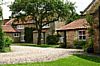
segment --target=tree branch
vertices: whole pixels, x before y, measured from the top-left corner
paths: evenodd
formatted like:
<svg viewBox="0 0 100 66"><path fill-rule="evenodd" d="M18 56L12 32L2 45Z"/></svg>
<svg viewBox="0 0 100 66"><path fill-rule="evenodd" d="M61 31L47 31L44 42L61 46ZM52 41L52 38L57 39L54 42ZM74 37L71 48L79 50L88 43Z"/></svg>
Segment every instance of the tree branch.
<svg viewBox="0 0 100 66"><path fill-rule="evenodd" d="M53 20L52 21L48 21L48 22L42 25L42 27L50 23L52 23L59 20L59 18Z"/></svg>

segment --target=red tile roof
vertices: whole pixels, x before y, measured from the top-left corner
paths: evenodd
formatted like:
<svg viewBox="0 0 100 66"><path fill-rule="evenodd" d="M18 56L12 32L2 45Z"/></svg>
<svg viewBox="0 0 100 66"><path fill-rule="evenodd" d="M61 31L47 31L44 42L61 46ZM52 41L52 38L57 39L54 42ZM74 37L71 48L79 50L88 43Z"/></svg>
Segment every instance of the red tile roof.
<svg viewBox="0 0 100 66"><path fill-rule="evenodd" d="M59 30L69 30L78 29L82 29L90 27L89 26L89 25L86 20L87 19L78 19L64 26L61 26L63 27L56 29Z"/></svg>
<svg viewBox="0 0 100 66"><path fill-rule="evenodd" d="M11 26L12 22L16 19L12 19L10 20L3 25L2 26L3 31L7 33L8 31L9 33L16 32L20 32L20 31L16 29Z"/></svg>
<svg viewBox="0 0 100 66"><path fill-rule="evenodd" d="M3 25L4 24L10 20L11 19L4 19L3 21Z"/></svg>
<svg viewBox="0 0 100 66"><path fill-rule="evenodd" d="M12 23L12 21L13 23L15 19L13 19L9 20L9 21L4 24L6 25L11 25Z"/></svg>
<svg viewBox="0 0 100 66"><path fill-rule="evenodd" d="M4 32L11 32L9 33L14 32L21 32L19 30L15 29L10 25L2 25L2 28Z"/></svg>

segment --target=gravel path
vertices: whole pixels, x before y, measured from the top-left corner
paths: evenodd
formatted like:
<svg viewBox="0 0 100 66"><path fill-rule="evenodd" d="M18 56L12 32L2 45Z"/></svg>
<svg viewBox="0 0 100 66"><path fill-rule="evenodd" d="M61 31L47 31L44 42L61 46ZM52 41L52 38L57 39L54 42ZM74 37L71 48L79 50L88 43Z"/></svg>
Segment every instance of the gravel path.
<svg viewBox="0 0 100 66"><path fill-rule="evenodd" d="M71 54L75 53L79 53L83 52L83 50L75 49L68 49L54 48L45 48L33 47L19 46L11 46L12 50L12 52L4 53L0 53L0 64L12 64L17 63L32 62L40 62L49 61L56 60L56 59L71 55Z"/></svg>

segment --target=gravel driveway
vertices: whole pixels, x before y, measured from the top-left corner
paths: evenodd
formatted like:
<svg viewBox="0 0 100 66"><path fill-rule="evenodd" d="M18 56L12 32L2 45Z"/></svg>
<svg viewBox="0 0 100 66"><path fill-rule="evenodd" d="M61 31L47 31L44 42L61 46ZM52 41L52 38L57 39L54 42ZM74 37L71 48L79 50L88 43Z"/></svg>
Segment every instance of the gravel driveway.
<svg viewBox="0 0 100 66"><path fill-rule="evenodd" d="M68 49L54 48L45 48L35 47L21 46L11 46L12 50L12 52L4 53L0 53L0 64L12 64L17 63L32 62L40 62L49 61L56 60L56 59L71 55L71 54L75 53L79 53L83 52L83 50L77 49Z"/></svg>

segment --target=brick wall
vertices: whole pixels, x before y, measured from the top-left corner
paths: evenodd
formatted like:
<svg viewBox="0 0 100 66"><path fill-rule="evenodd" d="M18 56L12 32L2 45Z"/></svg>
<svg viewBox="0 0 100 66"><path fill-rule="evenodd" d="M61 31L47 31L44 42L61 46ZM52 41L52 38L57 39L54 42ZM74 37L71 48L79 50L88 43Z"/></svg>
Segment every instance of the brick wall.
<svg viewBox="0 0 100 66"><path fill-rule="evenodd" d="M67 42L67 47L68 47L72 48L73 46L73 42L77 36L77 34L75 30L70 30L72 31L67 31L67 36L66 34L67 38L66 40Z"/></svg>
<svg viewBox="0 0 100 66"><path fill-rule="evenodd" d="M69 30L71 31L67 31L66 35L67 33L66 37L67 36L66 42L67 40L67 47L70 48L74 48L74 40L77 40L78 38L78 31L80 30ZM86 39L88 39L89 33L88 35L88 30L82 29L83 30L87 31L86 32Z"/></svg>

